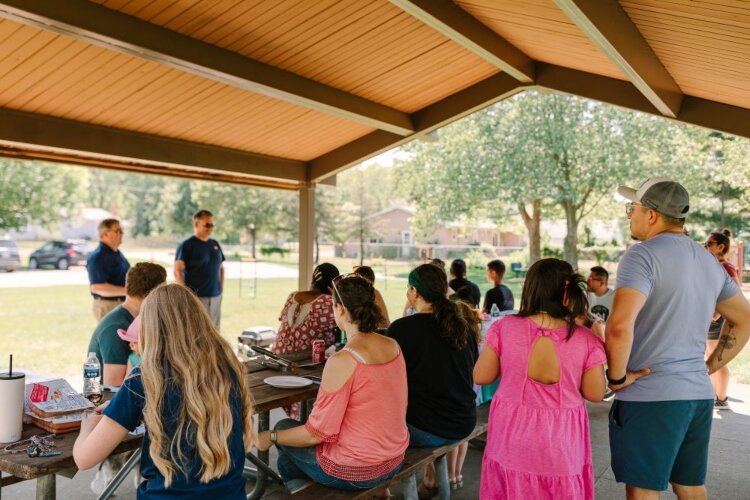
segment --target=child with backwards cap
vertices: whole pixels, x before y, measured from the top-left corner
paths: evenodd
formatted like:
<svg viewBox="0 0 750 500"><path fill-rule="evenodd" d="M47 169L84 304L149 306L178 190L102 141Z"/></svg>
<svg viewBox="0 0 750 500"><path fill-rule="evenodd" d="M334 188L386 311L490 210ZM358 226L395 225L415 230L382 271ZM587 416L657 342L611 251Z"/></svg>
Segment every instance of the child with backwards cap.
<svg viewBox="0 0 750 500"><path fill-rule="evenodd" d="M131 351L127 361L126 372L126 376L130 373L132 369L141 365L141 354L138 343L139 339L140 321L140 314L134 318L127 330L119 329L117 331L118 336L124 341L129 343Z"/></svg>

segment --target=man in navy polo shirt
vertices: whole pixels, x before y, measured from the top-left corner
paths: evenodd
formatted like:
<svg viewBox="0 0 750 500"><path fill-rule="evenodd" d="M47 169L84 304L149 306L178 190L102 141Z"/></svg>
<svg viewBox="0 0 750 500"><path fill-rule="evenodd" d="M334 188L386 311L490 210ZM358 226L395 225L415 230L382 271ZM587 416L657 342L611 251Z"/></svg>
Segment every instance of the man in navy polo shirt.
<svg viewBox="0 0 750 500"><path fill-rule="evenodd" d="M214 228L213 214L206 210L200 210L193 215L194 235L181 242L177 248L175 257L174 274L176 281L191 288L196 294L211 316L217 328L220 328L221 305L224 276L223 262L225 258L218 241L210 238Z"/></svg>
<svg viewBox="0 0 750 500"><path fill-rule="evenodd" d="M87 268L90 285L90 290L93 298L92 311L98 322L109 312L125 300L126 293L125 288L125 277L131 265L119 250L124 235L119 221L115 219L105 219L97 226L100 239L100 244L89 256L87 260Z"/></svg>

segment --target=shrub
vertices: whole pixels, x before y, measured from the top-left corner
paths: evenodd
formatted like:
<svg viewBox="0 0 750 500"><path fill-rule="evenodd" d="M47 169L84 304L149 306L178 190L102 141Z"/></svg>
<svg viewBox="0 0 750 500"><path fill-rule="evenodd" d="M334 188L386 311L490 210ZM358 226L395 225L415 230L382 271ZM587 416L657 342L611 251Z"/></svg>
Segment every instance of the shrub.
<svg viewBox="0 0 750 500"><path fill-rule="evenodd" d="M288 251L278 246L261 246L260 252L264 257L268 257L274 254L278 254L282 259Z"/></svg>

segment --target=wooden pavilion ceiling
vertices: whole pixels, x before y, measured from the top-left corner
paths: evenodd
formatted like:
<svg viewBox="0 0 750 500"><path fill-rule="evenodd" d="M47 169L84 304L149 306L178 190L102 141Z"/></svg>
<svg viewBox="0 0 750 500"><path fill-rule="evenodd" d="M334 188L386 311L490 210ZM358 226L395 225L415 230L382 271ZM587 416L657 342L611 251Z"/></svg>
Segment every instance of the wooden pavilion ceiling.
<svg viewBox="0 0 750 500"><path fill-rule="evenodd" d="M363 160L431 132L452 121L529 88L544 88L571 93L750 138L750 4L735 0L354 0L0 0L0 154L60 160L107 167L292 188L304 183L332 181L336 173Z"/></svg>

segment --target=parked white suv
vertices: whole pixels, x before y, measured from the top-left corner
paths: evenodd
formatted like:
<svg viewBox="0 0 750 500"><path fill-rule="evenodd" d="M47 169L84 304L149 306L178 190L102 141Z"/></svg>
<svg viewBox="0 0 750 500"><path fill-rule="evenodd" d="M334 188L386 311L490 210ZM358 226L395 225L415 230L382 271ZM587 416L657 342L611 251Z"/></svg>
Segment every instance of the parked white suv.
<svg viewBox="0 0 750 500"><path fill-rule="evenodd" d="M14 240L0 240L0 269L4 269L8 272L12 272L21 266L18 247Z"/></svg>

